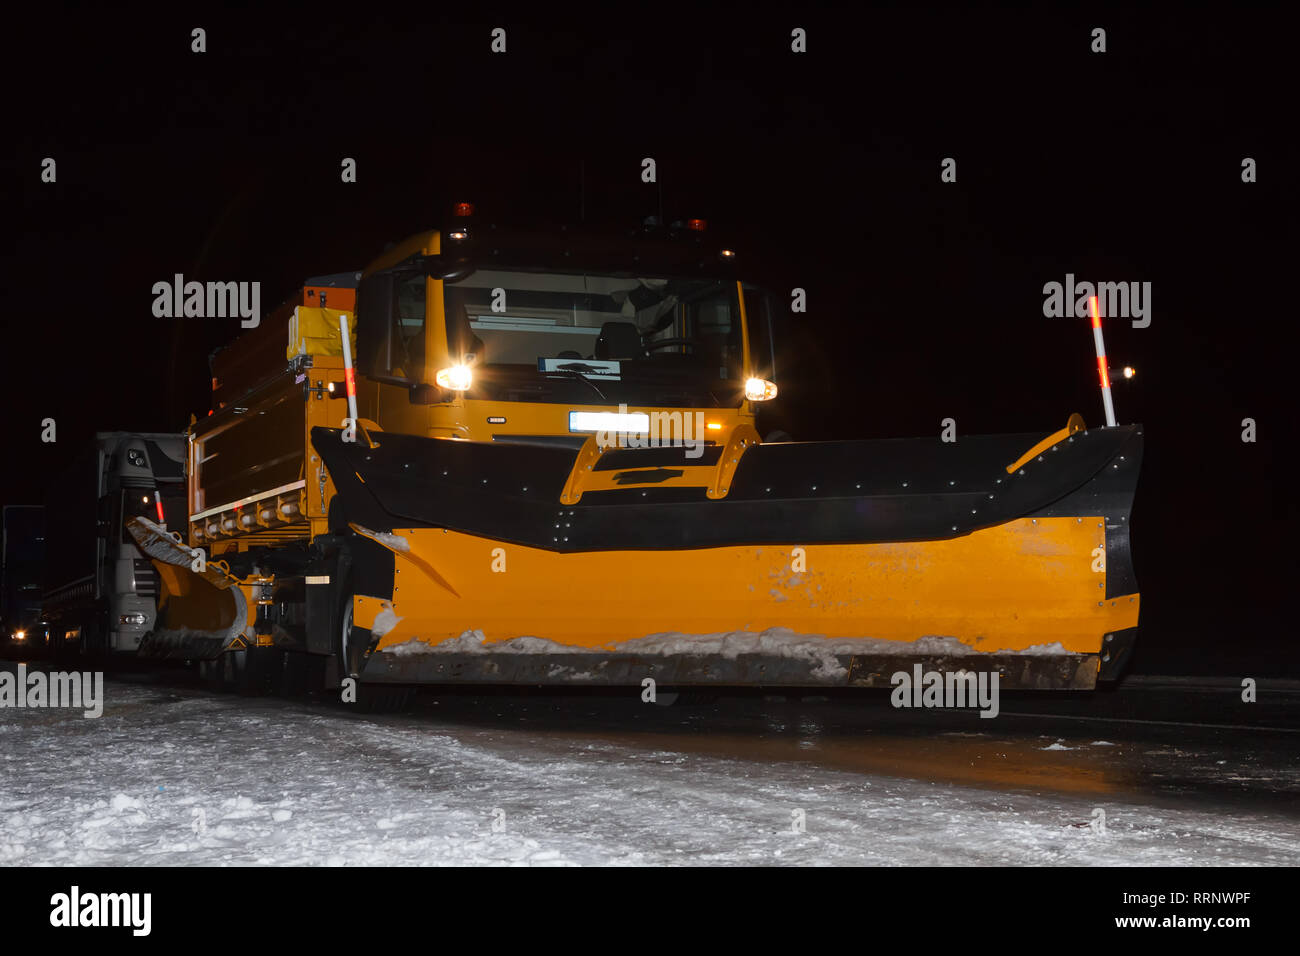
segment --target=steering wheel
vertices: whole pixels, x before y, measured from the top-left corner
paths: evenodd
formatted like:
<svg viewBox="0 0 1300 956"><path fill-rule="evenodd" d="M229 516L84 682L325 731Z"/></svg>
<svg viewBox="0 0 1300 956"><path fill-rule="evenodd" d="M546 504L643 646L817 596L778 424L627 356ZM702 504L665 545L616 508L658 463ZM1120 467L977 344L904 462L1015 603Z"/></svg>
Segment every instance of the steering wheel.
<svg viewBox="0 0 1300 956"><path fill-rule="evenodd" d="M678 337L658 340L642 344L645 350L649 352L668 347L683 346L690 346L693 350L702 343L695 339Z"/></svg>

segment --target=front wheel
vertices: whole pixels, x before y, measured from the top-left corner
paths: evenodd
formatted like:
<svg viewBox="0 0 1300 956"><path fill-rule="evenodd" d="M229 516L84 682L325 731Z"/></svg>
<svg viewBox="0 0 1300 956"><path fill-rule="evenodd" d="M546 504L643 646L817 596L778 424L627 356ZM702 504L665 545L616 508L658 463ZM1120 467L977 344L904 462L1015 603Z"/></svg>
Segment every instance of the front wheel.
<svg viewBox="0 0 1300 956"><path fill-rule="evenodd" d="M349 586L344 591L338 617L339 625L335 641L335 653L340 681L349 678L356 678L362 669L368 633L354 627L353 618L353 595Z"/></svg>
<svg viewBox="0 0 1300 956"><path fill-rule="evenodd" d="M414 691L410 686L367 683L362 681L359 676L364 666L366 652L370 641L369 629L355 627L353 621L353 596L350 586L345 589L339 616L340 623L336 643L336 659L338 663L340 682L351 677L355 682L355 706L365 713L390 713L405 710L413 701Z"/></svg>
<svg viewBox="0 0 1300 956"><path fill-rule="evenodd" d="M234 693L244 696L262 696L276 694L279 686L279 675L283 665L283 652L269 647L254 647L238 650L228 650L215 659L198 661L198 674L205 688L216 693Z"/></svg>
<svg viewBox="0 0 1300 956"><path fill-rule="evenodd" d="M215 693L223 693L226 689L225 675L224 671L225 663L224 656L213 659L198 660L197 665L198 677L204 688Z"/></svg>

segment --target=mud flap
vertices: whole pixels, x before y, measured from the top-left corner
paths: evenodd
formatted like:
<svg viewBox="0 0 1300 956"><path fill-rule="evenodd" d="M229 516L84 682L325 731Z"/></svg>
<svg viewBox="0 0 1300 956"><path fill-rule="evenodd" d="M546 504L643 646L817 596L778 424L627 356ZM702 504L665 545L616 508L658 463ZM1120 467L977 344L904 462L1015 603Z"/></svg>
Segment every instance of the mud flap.
<svg viewBox="0 0 1300 956"><path fill-rule="evenodd" d="M1134 627L1104 635L1097 680L1107 682L1118 680L1131 661L1137 637L1138 628Z"/></svg>

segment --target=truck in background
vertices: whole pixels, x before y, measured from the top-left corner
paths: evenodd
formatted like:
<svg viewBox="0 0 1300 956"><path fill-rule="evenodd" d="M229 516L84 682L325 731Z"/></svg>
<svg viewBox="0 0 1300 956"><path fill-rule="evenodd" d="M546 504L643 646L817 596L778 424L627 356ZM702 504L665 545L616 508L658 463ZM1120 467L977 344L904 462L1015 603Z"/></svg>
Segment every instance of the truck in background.
<svg viewBox="0 0 1300 956"><path fill-rule="evenodd" d="M136 651L143 636L154 627L159 583L157 571L137 547L125 524L129 518L144 515L168 527L185 528L185 437L181 434L133 432L100 432L78 455L70 467L52 481L46 497L46 568L43 606L49 644L54 656Z"/></svg>
<svg viewBox="0 0 1300 956"><path fill-rule="evenodd" d="M44 632L44 621L42 613L42 576L44 560L44 514L41 505L6 505L3 509L3 527L0 545L0 642L15 650L26 650L42 643Z"/></svg>

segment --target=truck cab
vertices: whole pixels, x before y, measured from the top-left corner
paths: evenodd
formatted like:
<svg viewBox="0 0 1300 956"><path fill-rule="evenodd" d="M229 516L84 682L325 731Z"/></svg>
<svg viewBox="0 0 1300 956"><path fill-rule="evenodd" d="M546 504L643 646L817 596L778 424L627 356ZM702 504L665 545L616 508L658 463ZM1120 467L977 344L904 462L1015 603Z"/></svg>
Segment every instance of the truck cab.
<svg viewBox="0 0 1300 956"><path fill-rule="evenodd" d="M447 228L418 235L395 247L364 271L356 294L358 399L362 414L377 419L385 430L475 441L549 443L580 447L591 434L603 445L724 445L738 426L754 427L756 404L774 396L770 299L761 289L739 282L734 273L735 252L709 240L701 230L644 229L630 237L497 230L466 217Z"/></svg>
<svg viewBox="0 0 1300 956"><path fill-rule="evenodd" d="M131 518L144 515L176 530L185 528L184 471L185 436L173 433L99 432L66 471L52 479L48 490L45 511L47 545L46 552L44 607L51 650L56 653L135 652L142 638L155 624L159 578L150 561L141 553L127 528Z"/></svg>

